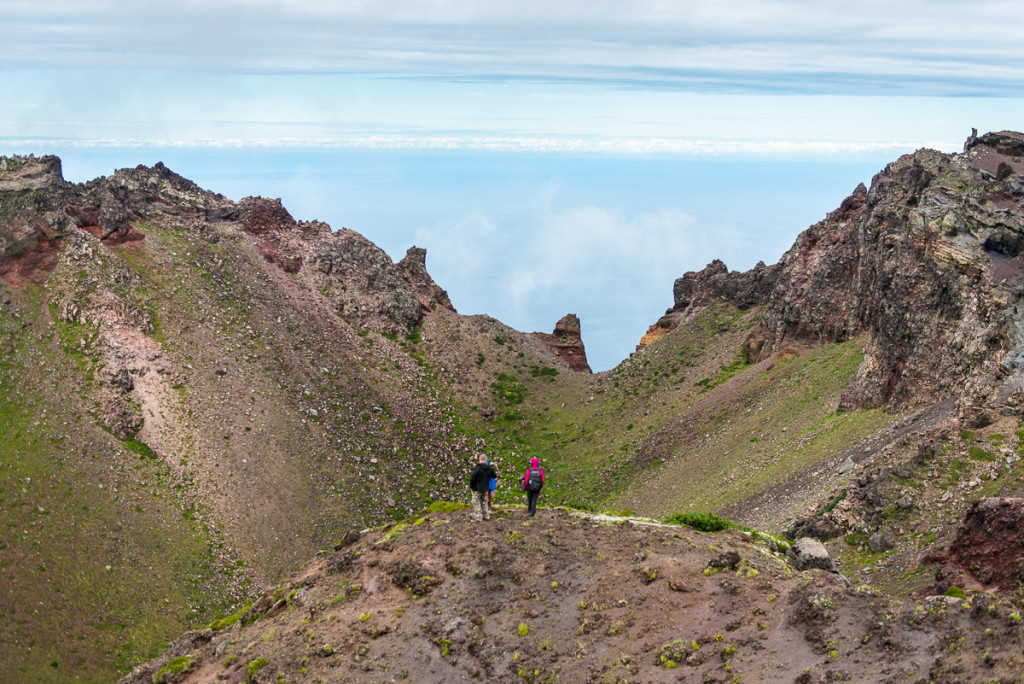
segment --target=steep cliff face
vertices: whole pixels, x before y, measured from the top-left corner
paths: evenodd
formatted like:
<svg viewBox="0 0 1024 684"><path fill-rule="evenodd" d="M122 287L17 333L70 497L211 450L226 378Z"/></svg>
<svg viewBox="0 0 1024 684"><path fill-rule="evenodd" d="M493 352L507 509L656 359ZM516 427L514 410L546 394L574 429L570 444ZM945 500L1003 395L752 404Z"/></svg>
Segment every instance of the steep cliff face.
<svg viewBox="0 0 1024 684"><path fill-rule="evenodd" d="M803 232L777 265L731 274L717 261L699 273L689 273L675 283L675 306L651 328L641 345L662 336L711 300L726 301L742 308L763 305L761 323L743 344L749 361L758 361L791 345L841 342L866 332L869 336L864 362L843 397L841 408L886 406L893 409L941 400L963 391L963 404L984 401L992 392L1018 406L1022 401L1020 368L1024 362L1024 189L1021 176L1024 136L1006 132L970 138L963 154L949 155L925 149L900 158L874 177L870 189L860 186L822 221Z"/></svg>
<svg viewBox="0 0 1024 684"><path fill-rule="evenodd" d="M778 349L787 339L811 338L820 341L839 341L866 330L870 335L866 358L844 398L844 406L905 406L942 399L967 386L966 401L979 401L1020 364L1023 339L1020 306L1024 292L1024 196L1019 177L1009 172L1001 181L976 163L1014 168L1019 164L1001 140L1020 140L1018 135L1003 134L981 138L964 155L944 155L927 149L899 159L874 178L869 192L860 188L822 222L805 231L781 261L777 285L765 307L762 330L747 343L753 357Z"/></svg>

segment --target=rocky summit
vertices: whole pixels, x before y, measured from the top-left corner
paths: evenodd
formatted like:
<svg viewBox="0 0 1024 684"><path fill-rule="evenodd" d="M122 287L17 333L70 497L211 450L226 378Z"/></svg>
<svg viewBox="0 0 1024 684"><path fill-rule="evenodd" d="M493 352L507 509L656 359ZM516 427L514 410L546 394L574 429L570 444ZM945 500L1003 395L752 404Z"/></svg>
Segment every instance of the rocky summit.
<svg viewBox="0 0 1024 684"><path fill-rule="evenodd" d="M672 306L649 330L632 356L608 372L590 373L578 317L569 313L548 333L521 333L488 316L462 316L428 272L426 250L413 246L398 263L353 229L295 220L279 200L253 196L234 202L159 165L120 170L81 185L64 181L57 157L0 157L0 611L0 679L7 681L669 681L1021 681L1021 521L1024 443L1024 135L973 132L958 155L922 150L895 160L799 236L779 262L737 274L719 260L674 282ZM471 462L486 454L500 475L492 521L476 524L462 508ZM519 483L534 456L548 473L537 518L525 517Z"/></svg>

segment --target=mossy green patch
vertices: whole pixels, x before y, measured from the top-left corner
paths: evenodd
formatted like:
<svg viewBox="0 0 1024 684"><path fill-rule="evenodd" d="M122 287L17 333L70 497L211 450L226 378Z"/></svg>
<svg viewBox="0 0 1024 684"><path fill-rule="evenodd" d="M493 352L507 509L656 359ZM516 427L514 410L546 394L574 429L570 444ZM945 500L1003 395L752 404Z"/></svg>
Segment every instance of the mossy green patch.
<svg viewBox="0 0 1024 684"><path fill-rule="evenodd" d="M190 671L199 660L198 655L188 655L177 657L172 659L157 672L153 680L154 684L161 684L176 675Z"/></svg>
<svg viewBox="0 0 1024 684"><path fill-rule="evenodd" d="M506 373L495 373L496 381L491 384L492 391L497 399L507 405L515 405L523 403L526 396L526 389L519 381L516 377Z"/></svg>
<svg viewBox="0 0 1024 684"><path fill-rule="evenodd" d="M387 542L401 534L410 526L408 523L397 523L388 531L381 538L378 543L382 544Z"/></svg>
<svg viewBox="0 0 1024 684"><path fill-rule="evenodd" d="M664 518L665 523L679 525L684 525L703 532L716 532L735 528L736 524L732 521L712 513L676 513Z"/></svg>
<svg viewBox="0 0 1024 684"><path fill-rule="evenodd" d="M450 513L468 508L467 504L457 502L441 501L435 501L428 506L425 511L426 515L437 513Z"/></svg>
<svg viewBox="0 0 1024 684"><path fill-rule="evenodd" d="M968 448L968 454L972 460L983 462L992 462L996 460L995 455L976 445L973 445Z"/></svg>
<svg viewBox="0 0 1024 684"><path fill-rule="evenodd" d="M238 611L226 617L217 619L210 623L209 628L215 631L226 629L234 624L244 615L251 605L252 604L248 604Z"/></svg>
<svg viewBox="0 0 1024 684"><path fill-rule="evenodd" d="M269 659L262 657L258 657L249 662L246 666L246 671L247 681L252 681L256 674L270 663Z"/></svg>

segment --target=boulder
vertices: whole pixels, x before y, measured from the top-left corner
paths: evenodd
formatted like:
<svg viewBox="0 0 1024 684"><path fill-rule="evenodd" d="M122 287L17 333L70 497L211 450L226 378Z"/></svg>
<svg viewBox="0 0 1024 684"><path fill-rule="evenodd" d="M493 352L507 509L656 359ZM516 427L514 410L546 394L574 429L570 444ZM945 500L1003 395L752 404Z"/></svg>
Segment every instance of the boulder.
<svg viewBox="0 0 1024 684"><path fill-rule="evenodd" d="M708 562L708 567L718 569L735 569L741 561L740 555L735 551L728 551L720 554Z"/></svg>
<svg viewBox="0 0 1024 684"><path fill-rule="evenodd" d="M891 541L880 532L877 532L868 538L868 546L873 553L882 553L891 549L893 545Z"/></svg>
<svg viewBox="0 0 1024 684"><path fill-rule="evenodd" d="M799 571L815 568L832 572L836 572L835 565L823 543L817 539L809 537L801 537L792 545L787 554L794 562Z"/></svg>
<svg viewBox="0 0 1024 684"><path fill-rule="evenodd" d="M816 539L822 542L830 540L839 537L842 533L841 529L831 518L824 516L816 516L809 521L799 532L798 537L808 537Z"/></svg>

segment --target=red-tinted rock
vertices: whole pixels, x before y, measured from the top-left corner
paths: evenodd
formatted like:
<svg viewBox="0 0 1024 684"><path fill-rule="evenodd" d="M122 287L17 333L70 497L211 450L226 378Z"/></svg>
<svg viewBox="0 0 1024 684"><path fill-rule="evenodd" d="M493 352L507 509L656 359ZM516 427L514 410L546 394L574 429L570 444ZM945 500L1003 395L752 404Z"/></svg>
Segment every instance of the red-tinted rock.
<svg viewBox="0 0 1024 684"><path fill-rule="evenodd" d="M530 335L542 342L551 352L563 360L571 369L583 372L591 373L592 371L587 360L584 345L581 338L581 325L578 317L571 312L558 321L552 334L535 332Z"/></svg>
<svg viewBox="0 0 1024 684"><path fill-rule="evenodd" d="M944 564L936 574L937 588L940 592L951 586L958 586L962 588L975 588L970 578L983 588L1007 591L1014 589L1024 580L1024 498L983 498L973 504L967 513L955 539L944 558Z"/></svg>
<svg viewBox="0 0 1024 684"><path fill-rule="evenodd" d="M9 224L0 226L0 277L10 284L25 281L41 284L53 268L62 242L60 238L52 232L40 217L19 216Z"/></svg>

